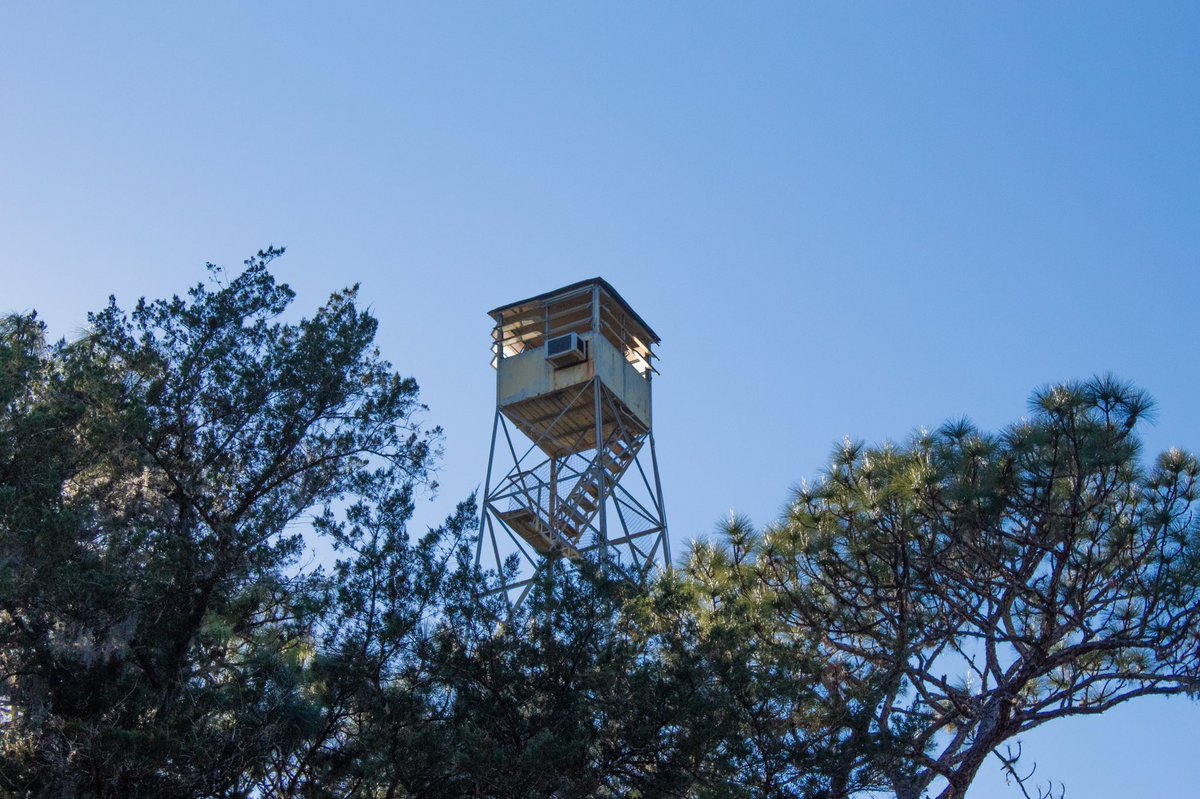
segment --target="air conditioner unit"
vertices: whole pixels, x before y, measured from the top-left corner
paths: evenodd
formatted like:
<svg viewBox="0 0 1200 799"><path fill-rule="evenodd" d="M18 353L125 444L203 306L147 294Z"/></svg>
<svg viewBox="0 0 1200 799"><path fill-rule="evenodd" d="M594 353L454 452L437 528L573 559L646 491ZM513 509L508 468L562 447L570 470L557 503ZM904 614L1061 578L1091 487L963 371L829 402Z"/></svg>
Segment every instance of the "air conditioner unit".
<svg viewBox="0 0 1200 799"><path fill-rule="evenodd" d="M566 367L587 360L586 341L576 333L573 332L547 340L545 347L546 359L557 367Z"/></svg>

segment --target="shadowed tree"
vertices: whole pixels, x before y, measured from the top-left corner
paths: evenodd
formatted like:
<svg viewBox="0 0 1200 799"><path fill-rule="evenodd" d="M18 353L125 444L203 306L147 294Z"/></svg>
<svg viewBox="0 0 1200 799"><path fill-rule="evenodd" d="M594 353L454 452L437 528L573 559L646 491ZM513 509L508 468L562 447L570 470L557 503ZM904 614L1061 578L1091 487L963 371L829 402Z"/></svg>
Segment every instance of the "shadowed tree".
<svg viewBox="0 0 1200 799"><path fill-rule="evenodd" d="M33 317L9 319L0 346L0 632L3 672L0 789L17 796L242 796L273 752L290 750L324 722L300 684L331 592L323 574L302 568L303 538L296 524L307 510L363 493L405 492L426 479L432 439L418 428L417 384L395 374L374 348L375 319L355 307L353 289L335 294L314 316L294 324L278 321L294 296L266 268L283 250L261 251L231 282L212 267L213 287L197 286L184 298L141 303L128 315L111 302L79 340L47 346Z"/></svg>
<svg viewBox="0 0 1200 799"><path fill-rule="evenodd" d="M515 615L509 617L500 597L490 610L480 605L478 581L462 579L443 607L441 621L428 637L420 660L430 692L422 723L401 725L393 714L388 739L405 741L393 753L387 772L403 789L396 796L578 797L703 796L710 785L723 785L723 772L708 759L711 751L737 730L723 722L702 658L695 655L694 628L665 623L690 605L666 587L651 599L622 579L608 578L586 565L580 572L559 563L548 568ZM462 575L469 575L470 552L462 551Z"/></svg>
<svg viewBox="0 0 1200 799"><path fill-rule="evenodd" d="M230 281L213 267L213 286L123 312L112 302L77 341L47 344L36 316L0 320L0 791L21 797L650 797L843 799L872 792L961 799L989 754L1028 788L1011 743L1023 732L1064 716L1094 714L1140 696L1200 689L1200 542L1193 514L1200 468L1190 455L1172 451L1143 468L1136 431L1150 404L1140 392L1108 378L1047 389L1034 396L1029 418L994 436L957 422L897 446L843 445L820 483L798 491L783 521L759 533L735 517L719 543L695 545L685 568L638 589L589 564L552 563L515 616L506 616L492 576L475 571L467 542L478 518L472 501L414 541L409 532L416 490L427 484L437 430L422 432L416 383L398 376L374 348L375 319L355 306L354 290L337 293L308 320L281 322L293 294L269 274L271 248ZM330 568L316 568L306 534L332 545Z"/></svg>
<svg viewBox="0 0 1200 799"><path fill-rule="evenodd" d="M299 797L728 795L724 761L711 754L737 735L717 671L735 667L720 638L697 627L691 586L673 581L649 597L589 569L550 568L519 615L498 626L500 596L487 606L488 577L475 572L464 539L473 526L475 506L467 502L441 527L410 541L415 487L427 482L434 432L420 431L416 383L397 376L374 349L375 320L354 306L354 290L337 293L313 317L293 324L280 321L293 297L267 270L280 250L267 250L231 281L213 267L213 287L197 286L184 298L140 303L128 315L111 302L79 340L48 345L35 317L11 317L0 328L0 702L0 792L14 796ZM304 533L331 543L336 560L328 571L315 567Z"/></svg>

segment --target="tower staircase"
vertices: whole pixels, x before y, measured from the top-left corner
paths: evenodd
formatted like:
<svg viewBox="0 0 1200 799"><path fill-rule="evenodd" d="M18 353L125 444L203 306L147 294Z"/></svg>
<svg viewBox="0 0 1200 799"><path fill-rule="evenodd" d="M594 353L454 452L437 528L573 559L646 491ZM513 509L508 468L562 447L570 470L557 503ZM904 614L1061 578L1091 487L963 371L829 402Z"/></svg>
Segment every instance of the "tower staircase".
<svg viewBox="0 0 1200 799"><path fill-rule="evenodd" d="M645 439L642 435L629 440L617 434L610 437L603 448L580 468L573 468L568 458L543 462L537 469L510 474L513 491L506 510L499 513L500 518L538 553L561 555L578 559L580 543L586 531L596 529L593 523L606 492L602 486L614 486L634 461Z"/></svg>

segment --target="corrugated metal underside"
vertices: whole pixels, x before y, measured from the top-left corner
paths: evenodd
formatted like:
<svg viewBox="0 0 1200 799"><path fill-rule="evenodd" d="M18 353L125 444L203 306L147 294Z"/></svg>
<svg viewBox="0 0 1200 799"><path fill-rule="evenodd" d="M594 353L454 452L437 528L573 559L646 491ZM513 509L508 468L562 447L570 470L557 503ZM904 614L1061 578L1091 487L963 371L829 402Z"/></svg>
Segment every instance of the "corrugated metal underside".
<svg viewBox="0 0 1200 799"><path fill-rule="evenodd" d="M510 422L550 457L562 457L595 448L596 437L595 418L595 399L589 383L502 406L501 411ZM641 435L649 431L614 393L605 390L601 407L602 429L601 440L609 440L620 433L627 437Z"/></svg>

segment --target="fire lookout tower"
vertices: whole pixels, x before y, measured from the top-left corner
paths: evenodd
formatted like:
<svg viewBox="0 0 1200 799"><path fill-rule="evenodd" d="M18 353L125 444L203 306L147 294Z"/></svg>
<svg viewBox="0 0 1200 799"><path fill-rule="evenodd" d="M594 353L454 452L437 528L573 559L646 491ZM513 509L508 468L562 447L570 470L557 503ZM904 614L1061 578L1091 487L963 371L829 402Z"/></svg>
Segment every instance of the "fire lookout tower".
<svg viewBox="0 0 1200 799"><path fill-rule="evenodd" d="M651 380L658 336L604 279L593 278L492 310L494 367L497 374L497 403L475 560L500 572L505 558L516 552L521 565L519 573L500 586L511 606L519 605L548 559L598 557L633 581L641 581L654 566L671 561L652 429Z"/></svg>

